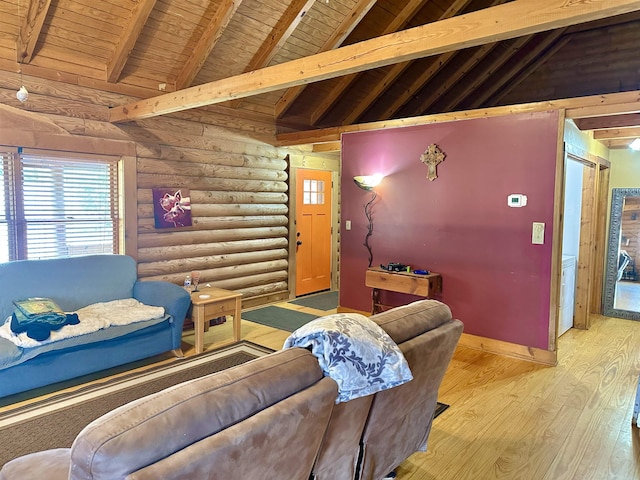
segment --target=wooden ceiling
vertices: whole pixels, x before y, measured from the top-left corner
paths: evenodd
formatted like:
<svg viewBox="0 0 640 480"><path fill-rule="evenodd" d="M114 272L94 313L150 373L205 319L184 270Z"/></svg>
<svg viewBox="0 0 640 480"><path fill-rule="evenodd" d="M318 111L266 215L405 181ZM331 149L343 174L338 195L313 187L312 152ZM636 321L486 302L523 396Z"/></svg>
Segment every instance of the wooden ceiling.
<svg viewBox="0 0 640 480"><path fill-rule="evenodd" d="M485 18L469 15L501 4L526 2L500 0L71 0L0 0L0 70L96 88L144 99L175 91L174 103L187 95L180 92L189 87L212 84L208 94L225 78L239 84L243 74L278 65L290 64L291 87L281 79L271 83L271 88L260 89L261 82L269 83L266 73L257 80L254 90L217 105L227 114L273 124L282 133L490 107L640 90L640 56L636 55L640 39L640 2L627 1L619 11L630 13L523 34L495 35L496 41L470 42L460 48L426 56L414 55L401 62L386 60L360 68L336 70L336 75L312 76L293 70L300 59L308 58L310 66L318 54L428 24L446 25L445 19ZM640 131L640 113L630 112L625 115L601 116L576 120L579 128L589 130L613 148L625 147ZM595 0L574 0L573 4L608 3ZM207 109L205 101L193 106ZM287 70L273 70L282 77ZM552 1L539 0L540 7Z"/></svg>

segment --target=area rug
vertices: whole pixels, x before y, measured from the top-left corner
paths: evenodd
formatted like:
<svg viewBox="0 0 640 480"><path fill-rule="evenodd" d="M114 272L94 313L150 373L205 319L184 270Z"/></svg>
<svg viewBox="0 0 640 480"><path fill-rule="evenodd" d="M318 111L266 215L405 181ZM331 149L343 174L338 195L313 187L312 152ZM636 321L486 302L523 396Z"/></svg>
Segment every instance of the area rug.
<svg viewBox="0 0 640 480"><path fill-rule="evenodd" d="M331 291L328 292L302 297L292 301L289 303L325 311L331 310L337 308L338 304L338 291Z"/></svg>
<svg viewBox="0 0 640 480"><path fill-rule="evenodd" d="M267 306L250 311L242 312L242 319L250 321L271 327L291 332L319 316L288 309L274 306Z"/></svg>
<svg viewBox="0 0 640 480"><path fill-rule="evenodd" d="M146 370L81 388L71 393L63 394L0 414L0 437L2 441L0 452L0 466L12 459L31 452L60 447L70 447L77 434L89 423L95 419L121 405L179 383L238 365L272 352L272 350L245 341L225 348L176 361L166 365L153 367Z"/></svg>

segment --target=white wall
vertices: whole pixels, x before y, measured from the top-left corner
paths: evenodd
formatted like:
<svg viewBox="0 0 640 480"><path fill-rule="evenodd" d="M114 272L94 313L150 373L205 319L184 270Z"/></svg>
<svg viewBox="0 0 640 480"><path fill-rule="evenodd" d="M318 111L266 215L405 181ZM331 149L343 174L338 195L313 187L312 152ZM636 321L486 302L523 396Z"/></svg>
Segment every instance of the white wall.
<svg viewBox="0 0 640 480"><path fill-rule="evenodd" d="M564 217L562 254L578 257L580 235L582 190L583 176L583 165L575 160L566 159L565 180Z"/></svg>
<svg viewBox="0 0 640 480"><path fill-rule="evenodd" d="M617 149L610 152L611 167L610 174L610 188L640 188L640 152L636 152L629 149Z"/></svg>

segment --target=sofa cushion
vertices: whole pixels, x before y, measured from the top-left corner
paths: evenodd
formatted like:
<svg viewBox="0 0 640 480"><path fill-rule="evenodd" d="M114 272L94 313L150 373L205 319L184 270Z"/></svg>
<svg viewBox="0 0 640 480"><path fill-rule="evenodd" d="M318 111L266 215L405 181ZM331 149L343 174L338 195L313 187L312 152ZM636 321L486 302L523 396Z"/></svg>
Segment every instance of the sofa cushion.
<svg viewBox="0 0 640 480"><path fill-rule="evenodd" d="M81 308L74 312L76 321L51 331L48 338L40 341L30 337L24 332L16 333L13 323L8 318L0 328L0 337L11 341L20 347L25 348L39 347L47 343L56 342L68 338L90 334L114 326L122 326L150 320L165 318L165 311L163 307L145 305L133 298L115 300L108 302L100 302Z"/></svg>
<svg viewBox="0 0 640 480"><path fill-rule="evenodd" d="M13 343L7 340L0 338L0 370L20 362L19 361L22 354L22 350Z"/></svg>
<svg viewBox="0 0 640 480"><path fill-rule="evenodd" d="M63 339L55 342L45 343L39 346L31 348L22 348L18 347L12 342L4 338L0 337L0 370L22 363L39 355L47 352L76 349L81 346L115 339L144 329L161 323L171 321L166 315L155 319L119 326L114 326L88 334Z"/></svg>

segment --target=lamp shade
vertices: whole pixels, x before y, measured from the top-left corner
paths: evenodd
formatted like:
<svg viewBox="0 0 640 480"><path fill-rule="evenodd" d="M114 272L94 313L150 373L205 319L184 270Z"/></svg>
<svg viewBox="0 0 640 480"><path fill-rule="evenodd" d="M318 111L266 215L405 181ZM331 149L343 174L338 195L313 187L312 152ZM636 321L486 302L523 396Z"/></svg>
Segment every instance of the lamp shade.
<svg viewBox="0 0 640 480"><path fill-rule="evenodd" d="M379 174L374 175L358 176L354 176L354 181L357 186L365 190L370 190L377 186L381 181L383 179L383 175Z"/></svg>

